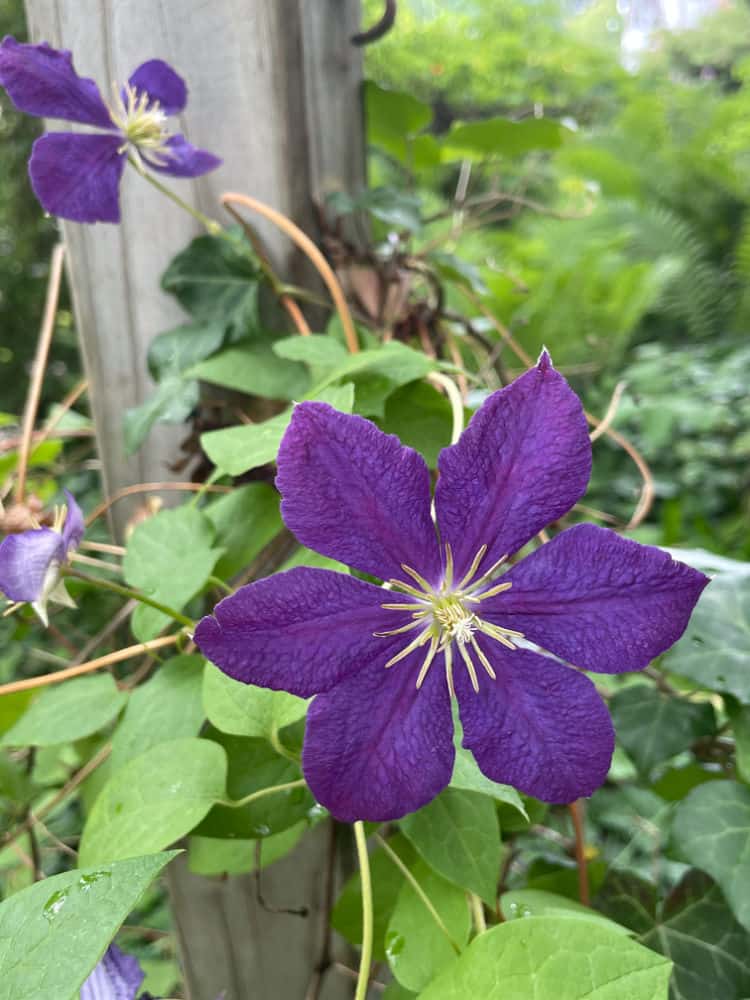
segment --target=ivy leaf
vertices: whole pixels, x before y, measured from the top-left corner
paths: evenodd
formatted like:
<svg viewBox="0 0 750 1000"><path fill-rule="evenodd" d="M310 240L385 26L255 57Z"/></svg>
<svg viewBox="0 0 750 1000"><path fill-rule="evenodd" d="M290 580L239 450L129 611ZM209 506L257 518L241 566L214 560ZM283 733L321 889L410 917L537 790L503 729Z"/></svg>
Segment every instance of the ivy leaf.
<svg viewBox="0 0 750 1000"><path fill-rule="evenodd" d="M155 379L161 379L165 375L185 372L189 368L208 357L220 348L224 339L225 331L222 323L208 320L200 323L185 324L157 335L150 344L148 354L149 370Z"/></svg>
<svg viewBox="0 0 750 1000"><path fill-rule="evenodd" d="M708 997L720 997L724 1000L736 1000L750 995L750 934L737 923L718 888L709 877L693 869L687 873L662 904L658 900L656 888L629 873L611 873L596 898L597 907L635 932L642 944L671 959L675 963L670 992L670 1000L704 1000Z"/></svg>
<svg viewBox="0 0 750 1000"><path fill-rule="evenodd" d="M650 684L635 684L616 692L609 704L618 739L642 774L648 776L655 765L690 747L697 739L715 732L716 725L713 707L708 702L698 703L664 694Z"/></svg>
<svg viewBox="0 0 750 1000"><path fill-rule="evenodd" d="M185 737L198 736L204 717L201 694L204 659L196 654L176 656L163 663L148 682L139 686L131 693L126 711L114 734L109 764L113 772L135 757L139 756L157 744Z"/></svg>
<svg viewBox="0 0 750 1000"><path fill-rule="evenodd" d="M500 833L494 803L484 795L448 788L426 806L399 821L400 828L425 861L441 875L462 888L477 893L489 906L494 906L501 846Z"/></svg>
<svg viewBox="0 0 750 1000"><path fill-rule="evenodd" d="M40 881L5 900L0 906L0 1000L59 1000L76 996L83 983L101 958L117 930L137 904L149 885L176 852L167 852L118 862L95 869L73 870Z"/></svg>
<svg viewBox="0 0 750 1000"><path fill-rule="evenodd" d="M193 737L161 743L130 761L110 776L97 798L85 825L78 858L86 864L96 864L163 848L190 832L206 815L216 801L225 798L227 761L223 749L213 741Z"/></svg>
<svg viewBox="0 0 750 1000"><path fill-rule="evenodd" d="M225 551L214 569L221 579L229 579L248 566L251 562L284 526L279 513L279 495L268 483L251 483L234 489L204 508L205 515L214 526L216 534L215 543Z"/></svg>
<svg viewBox="0 0 750 1000"><path fill-rule="evenodd" d="M664 657L663 662L666 669L695 681L702 687L731 694L744 703L750 703L750 573L726 573L715 577L700 597L683 636Z"/></svg>
<svg viewBox="0 0 750 1000"><path fill-rule="evenodd" d="M121 710L127 699L126 693L118 690L113 677L107 673L70 680L63 684L47 688L34 700L28 710L2 738L1 745L12 746L51 746L76 740L89 736L106 726Z"/></svg>
<svg viewBox="0 0 750 1000"><path fill-rule="evenodd" d="M737 919L746 929L750 930L750 808L750 788L732 781L714 781L696 787L676 809L672 827L672 839L680 854L693 865L712 876L721 888Z"/></svg>
<svg viewBox="0 0 750 1000"><path fill-rule="evenodd" d="M207 718L217 729L229 734L250 737L259 737L271 741L279 730L304 717L307 707L307 701L283 691L277 691L239 682L226 675L212 664L207 663L203 685L203 700Z"/></svg>
<svg viewBox="0 0 750 1000"><path fill-rule="evenodd" d="M123 428L126 452L131 455L137 450L146 438L155 423L184 423L198 404L200 394L198 382L194 380L187 380L180 374L174 373L166 376L158 384L154 393L143 404L127 410L123 419Z"/></svg>
<svg viewBox="0 0 750 1000"><path fill-rule="evenodd" d="M199 511L191 507L184 506L177 509L162 511L138 525L129 540L123 563L123 571L127 583L159 602L179 611L203 588L220 554L220 550L213 547L214 529L210 521ZM167 615L141 604L133 615L133 632L139 640L151 639L172 621Z"/></svg>
<svg viewBox="0 0 750 1000"><path fill-rule="evenodd" d="M394 910L388 925L385 940L386 953L391 970L400 983L409 990L419 992L443 969L456 960L456 953L447 937L427 911L422 900L408 881L404 881L399 892ZM471 927L471 919L464 892L437 874L423 862L419 861L412 867L412 874L435 908L455 943L460 947L467 943Z"/></svg>
<svg viewBox="0 0 750 1000"><path fill-rule="evenodd" d="M420 994L420 1000L464 1000L475 997L485 1000L593 1000L667 1000L671 963L661 956L616 932L588 921L577 921L562 917L534 917L530 919L508 921L478 936L455 962Z"/></svg>
<svg viewBox="0 0 750 1000"><path fill-rule="evenodd" d="M302 397L310 388L310 378L301 364L281 358L268 343L254 343L225 349L212 357L193 366L186 372L187 377L194 378L251 395L255 395L271 399L293 400Z"/></svg>

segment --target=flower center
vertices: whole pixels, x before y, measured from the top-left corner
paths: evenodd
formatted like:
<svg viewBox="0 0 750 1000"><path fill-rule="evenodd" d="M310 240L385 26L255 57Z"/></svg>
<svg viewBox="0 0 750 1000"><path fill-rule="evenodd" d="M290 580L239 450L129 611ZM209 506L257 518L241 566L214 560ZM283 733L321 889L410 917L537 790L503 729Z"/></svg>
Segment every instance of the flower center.
<svg viewBox="0 0 750 1000"><path fill-rule="evenodd" d="M440 586L434 587L411 567L401 564L404 572L415 584L396 579L388 581L393 590L409 596L411 601L384 603L383 609L410 612L411 621L401 627L374 634L379 637L387 637L417 631L417 635L384 665L389 668L420 647L428 647L416 680L417 690L421 687L433 661L438 653L443 652L448 686L451 697L455 695L453 676L454 649L458 652L468 673L473 689L478 692L479 684L475 659L492 680L496 679L495 672L478 640L478 634L513 650L517 648L512 639L523 638L523 633L496 625L481 618L478 612L482 601L510 589L511 581L490 585L493 577L507 557L503 556L483 573L477 576L487 550L486 544L479 549L466 575L459 582L454 583L453 555L450 545L446 545L445 571Z"/></svg>
<svg viewBox="0 0 750 1000"><path fill-rule="evenodd" d="M121 150L130 147L136 156L140 150L148 151L151 160L160 165L166 162L164 151L170 134L166 124L167 118L158 101L152 101L146 91L139 91L127 82L121 89L114 83L113 88L114 96L109 108L110 116L113 122L122 133L126 141Z"/></svg>

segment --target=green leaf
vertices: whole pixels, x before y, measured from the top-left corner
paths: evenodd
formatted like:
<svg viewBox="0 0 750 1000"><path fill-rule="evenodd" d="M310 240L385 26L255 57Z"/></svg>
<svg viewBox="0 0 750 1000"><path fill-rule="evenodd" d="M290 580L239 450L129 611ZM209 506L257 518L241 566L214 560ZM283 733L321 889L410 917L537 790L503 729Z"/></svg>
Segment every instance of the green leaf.
<svg viewBox="0 0 750 1000"><path fill-rule="evenodd" d="M308 366L313 374L313 378L317 380L323 377L323 374L334 370L345 361L348 352L342 343L330 336L324 335L316 335L309 337L301 337L297 335L279 339L272 344L272 349L278 356L289 360L301 362Z"/></svg>
<svg viewBox="0 0 750 1000"><path fill-rule="evenodd" d="M73 870L42 880L5 900L0 906L0 1000L60 1000L77 996L83 983L96 965L120 926L135 907L151 882L174 856L175 851L117 862L95 869Z"/></svg>
<svg viewBox="0 0 750 1000"><path fill-rule="evenodd" d="M422 454L430 468L436 468L439 451L450 444L452 428L452 417L450 404L447 398L426 382L413 382L395 391L386 402L384 419L379 424L386 433L396 434L404 444L417 450Z"/></svg>
<svg viewBox="0 0 750 1000"><path fill-rule="evenodd" d="M253 839L279 833L306 818L313 805L313 799L307 788L301 787L286 791L270 793L245 806L238 808L215 806L196 831L199 836ZM211 730L208 735L225 749L228 761L227 791L230 799L238 800L255 792L297 780L301 777L300 769L295 762L281 756L263 739L253 739L235 736Z"/></svg>
<svg viewBox="0 0 750 1000"><path fill-rule="evenodd" d="M750 706L741 706L736 704L727 707L730 718L735 741L736 766L739 777L747 783L750 783Z"/></svg>
<svg viewBox="0 0 750 1000"><path fill-rule="evenodd" d="M219 322L242 334L257 327L257 303L259 271L252 257L251 249L238 230L229 230L222 237L206 235L194 239L187 248L174 258L162 277L162 289L176 297L185 310L200 322L214 323Z"/></svg>
<svg viewBox="0 0 750 1000"><path fill-rule="evenodd" d="M215 567L215 573L221 578L227 580L248 566L252 561L283 527L279 511L279 495L268 483L251 483L235 489L212 503L204 509L204 513L214 526L216 533L215 544L223 549L224 553Z"/></svg>
<svg viewBox="0 0 750 1000"><path fill-rule="evenodd" d="M110 762L111 771L116 771L128 761L142 754L157 744L185 737L197 736L204 719L201 691L204 660L199 654L175 656L159 666L153 678L136 688L131 694L125 713L114 734Z"/></svg>
<svg viewBox="0 0 750 1000"><path fill-rule="evenodd" d="M368 80L364 84L365 107L368 141L384 150L402 162L409 164L412 139L428 126L432 119L432 111L430 107L409 94L383 88L376 83Z"/></svg>
<svg viewBox="0 0 750 1000"><path fill-rule="evenodd" d="M448 788L430 803L417 812L408 815L399 822L401 829L425 861L440 874L460 887L476 893L490 906L494 906L501 851L500 833L494 803L484 795Z"/></svg>
<svg viewBox="0 0 750 1000"><path fill-rule="evenodd" d="M633 930L642 944L675 962L670 994L671 1000L705 1000L709 997L734 998L750 996L750 935L735 920L721 893L712 880L702 873L693 870L688 872L661 905L655 887L628 873L611 872L596 899L596 905L607 914Z"/></svg>
<svg viewBox="0 0 750 1000"><path fill-rule="evenodd" d="M123 571L127 583L140 590L153 599L179 611L203 588L220 554L220 550L213 547L214 528L206 516L192 507L183 506L177 509L162 511L138 525L129 540L123 563ZM133 617L133 632L139 640L151 639L172 621L168 616L147 606L138 606Z"/></svg>
<svg viewBox="0 0 750 1000"><path fill-rule="evenodd" d="M452 254L442 251L433 251L428 258L429 263L433 266L440 277L466 288L480 295L488 295L489 291L482 279L478 267Z"/></svg>
<svg viewBox="0 0 750 1000"><path fill-rule="evenodd" d="M571 919L592 921L617 933L628 934L628 928L604 916L591 908L575 900L553 892L537 889L527 888L505 892L500 899L502 914L506 920L536 916L549 917L566 917Z"/></svg>
<svg viewBox="0 0 750 1000"><path fill-rule="evenodd" d="M386 961L385 939L386 931L405 877L382 847L370 853L370 864L374 912L373 927L373 954L376 961ZM331 919L331 926L352 944L360 945L362 941L362 902L360 873L356 872L346 882L336 902ZM409 869L416 861L417 854L406 839L398 833L388 838L389 845Z"/></svg>
<svg viewBox="0 0 750 1000"><path fill-rule="evenodd" d="M750 795L750 788L732 781L716 781L701 785L694 789L675 811L672 828L672 840L681 855L694 866L711 875L721 888L737 919L746 929L750 929Z"/></svg>
<svg viewBox="0 0 750 1000"><path fill-rule="evenodd" d="M457 746L454 768L450 783L450 788L480 793L515 809L528 821L528 814L519 793L513 787L493 782L480 771L475 759L469 751L462 747Z"/></svg>
<svg viewBox="0 0 750 1000"><path fill-rule="evenodd" d="M200 393L197 381L186 380L181 374L169 374L159 382L153 395L142 404L126 411L123 420L123 428L126 452L131 455L140 447L155 423L183 423L198 404Z"/></svg>
<svg viewBox="0 0 750 1000"><path fill-rule="evenodd" d="M284 433L290 421L292 412L291 408L259 424L238 426L202 434L201 444L209 458L221 472L231 476L236 476L275 460ZM353 408L354 387L349 383L342 386L335 386L317 394L314 398L328 403L335 408L349 414Z"/></svg>
<svg viewBox="0 0 750 1000"><path fill-rule="evenodd" d="M209 663L206 667L203 685L203 699L207 719L220 731L234 735L270 739L281 729L304 717L307 707L307 701L283 691L277 691L239 682L233 679Z"/></svg>
<svg viewBox="0 0 750 1000"><path fill-rule="evenodd" d="M386 934L386 953L391 970L401 984L408 989L419 992L443 969L456 960L456 953L445 934L438 926L409 882L403 881ZM455 943L462 947L468 940L471 927L471 919L464 892L437 874L421 860L412 867L412 874L435 908Z"/></svg>
<svg viewBox="0 0 750 1000"><path fill-rule="evenodd" d="M310 377L301 364L281 358L268 343L255 343L229 348L193 366L186 372L187 376L251 395L274 399L292 400L302 397L310 388Z"/></svg>
<svg viewBox="0 0 750 1000"><path fill-rule="evenodd" d="M95 864L161 849L191 831L205 816L216 801L224 798L227 764L224 749L209 739L186 738L161 743L130 761L112 774L97 798L84 828L78 857L86 864Z"/></svg>
<svg viewBox="0 0 750 1000"><path fill-rule="evenodd" d="M660 763L691 747L696 740L715 732L716 725L713 707L707 702L697 703L662 693L653 684L639 683L617 691L608 703L619 741L643 775L648 776L656 764Z"/></svg>
<svg viewBox="0 0 750 1000"><path fill-rule="evenodd" d="M442 143L442 160L447 161L469 159L479 161L491 158L516 156L538 149L548 150L558 148L569 134L566 128L554 120L530 118L517 121L502 117L496 117L473 122L454 122Z"/></svg>
<svg viewBox="0 0 750 1000"><path fill-rule="evenodd" d="M393 340L377 348L364 350L354 355L347 355L346 359L334 369L316 386L314 393L319 393L336 381L349 378L364 373L384 375L394 383L394 387L422 378L435 367L434 362L424 354Z"/></svg>
<svg viewBox="0 0 750 1000"><path fill-rule="evenodd" d="M125 692L119 691L112 676L106 673L71 680L63 684L47 688L34 700L28 710L3 737L1 743L7 746L51 746L84 738L103 728L119 713L128 698Z"/></svg>
<svg viewBox="0 0 750 1000"><path fill-rule="evenodd" d="M476 997L485 1000L582 1000L667 1000L671 963L653 952L609 929L590 922L558 917L536 917L525 920L513 920L493 928L475 939L456 962L437 978L420 996L420 1000L465 1000Z"/></svg>
<svg viewBox="0 0 750 1000"><path fill-rule="evenodd" d="M723 574L714 578L702 593L683 636L664 657L662 662L666 669L695 681L702 687L731 694L744 703L750 703L750 574Z"/></svg>
<svg viewBox="0 0 750 1000"><path fill-rule="evenodd" d="M296 845L309 827L307 822L302 821L277 834L258 840L234 840L196 836L190 836L188 848L188 864L190 871L195 874L207 876L219 876L249 873L256 870L256 855L260 849L260 869L264 869L289 853Z"/></svg>
<svg viewBox="0 0 750 1000"><path fill-rule="evenodd" d="M181 373L211 355L221 347L225 334L224 324L219 322L205 321L199 323L185 324L155 336L149 347L148 358L149 368L154 378L160 379L166 374Z"/></svg>
<svg viewBox="0 0 750 1000"><path fill-rule="evenodd" d="M24 690L3 695L0 699L0 734L5 732L14 725L27 709L29 704L37 692L33 690Z"/></svg>
<svg viewBox="0 0 750 1000"><path fill-rule="evenodd" d="M47 440L34 447L30 453L28 463L29 467L49 466L59 457L63 445L61 440ZM19 452L15 451L0 457L0 480L4 480L17 469Z"/></svg>

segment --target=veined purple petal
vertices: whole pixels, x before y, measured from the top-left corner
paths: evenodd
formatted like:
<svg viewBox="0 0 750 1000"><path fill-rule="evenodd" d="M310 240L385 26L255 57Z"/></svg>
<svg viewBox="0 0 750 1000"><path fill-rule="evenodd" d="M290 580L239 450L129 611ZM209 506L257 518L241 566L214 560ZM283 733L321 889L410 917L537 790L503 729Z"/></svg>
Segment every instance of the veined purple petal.
<svg viewBox="0 0 750 1000"><path fill-rule="evenodd" d="M569 528L522 560L502 578L512 583L511 589L481 603L481 615L492 622L523 632L526 638L579 667L609 673L641 669L681 637L691 613L709 578L658 549L623 538L609 529L587 524Z"/></svg>
<svg viewBox="0 0 750 1000"><path fill-rule="evenodd" d="M161 173L177 177L194 177L202 175L215 169L224 162L220 158L207 151L199 149L187 142L182 134L170 136L159 155L169 158L167 163L153 161L145 151L141 153L149 168Z"/></svg>
<svg viewBox="0 0 750 1000"><path fill-rule="evenodd" d="M442 664L434 662L419 692L415 682L425 653L415 652L390 668L370 664L313 701L308 713L303 755L303 773L316 799L341 821L365 820L378 822L396 819L430 802L449 783L454 763L453 727L448 691Z"/></svg>
<svg viewBox="0 0 750 1000"><path fill-rule="evenodd" d="M281 513L287 526L305 546L383 579L396 578L408 580L401 567L405 563L432 582L440 580L441 564L434 527L430 515L430 483L428 467L420 455L360 416L345 415L320 402L304 402L296 406L279 451L276 484L282 495Z"/></svg>
<svg viewBox="0 0 750 1000"><path fill-rule="evenodd" d="M111 944L98 964L81 988L80 1000L135 1000L139 988L145 976L136 958L123 952L116 945Z"/></svg>
<svg viewBox="0 0 750 1000"><path fill-rule="evenodd" d="M498 675L495 681L484 675L479 678L479 693L475 692L460 661L454 667L454 679L464 733L463 746L471 750L484 774L494 781L507 784L547 802L566 803L591 794L606 779L614 747L614 734L608 711L591 681L582 674L551 659L526 650L506 650L483 638L479 642Z"/></svg>
<svg viewBox="0 0 750 1000"><path fill-rule="evenodd" d="M182 77L164 61L160 59L154 59L143 63L136 69L130 77L128 83L139 92L146 92L152 102L158 102L162 111L167 115L174 115L183 110L187 102L187 87Z"/></svg>
<svg viewBox="0 0 750 1000"><path fill-rule="evenodd" d="M438 526L442 542L452 545L457 577L464 573L483 544L488 547L479 571L488 568L505 554L513 554L549 523L565 514L586 491L591 468L591 449L581 403L561 375L555 371L546 352L535 367L503 389L491 395L473 417L457 444L442 451L439 461L439 476L435 496Z"/></svg>
<svg viewBox="0 0 750 1000"><path fill-rule="evenodd" d="M123 138L114 134L47 133L33 144L29 170L33 189L45 210L51 214L82 223L109 222L116 223L120 221L119 184L125 164L125 154L120 152Z"/></svg>
<svg viewBox="0 0 750 1000"><path fill-rule="evenodd" d="M63 529L63 540L66 553L72 549L76 549L84 535L85 527L84 517L80 508L72 494L66 489L64 491L66 498L67 510L67 514Z"/></svg>
<svg viewBox="0 0 750 1000"><path fill-rule="evenodd" d="M409 641L409 635L377 639L372 633L398 627L404 616L394 623L394 613L383 610L380 605L394 595L373 585L342 574L320 569L299 567L244 586L216 606L213 616L202 618L195 632L195 642L203 654L230 676L240 681L289 692L305 697L328 690L346 677L357 673L374 663L382 664Z"/></svg>
<svg viewBox="0 0 750 1000"><path fill-rule="evenodd" d="M65 556L65 547L63 539L59 533L46 528L41 528L7 536L0 545L0 589L10 601L27 602L34 602L41 596L47 571L52 562L61 563Z"/></svg>
<svg viewBox="0 0 750 1000"><path fill-rule="evenodd" d="M38 45L20 43L7 35L0 44L0 85L4 87L17 109L32 115L65 120L112 129L111 117L95 81L78 76L73 66L71 53L66 50L56 50L45 43Z"/></svg>

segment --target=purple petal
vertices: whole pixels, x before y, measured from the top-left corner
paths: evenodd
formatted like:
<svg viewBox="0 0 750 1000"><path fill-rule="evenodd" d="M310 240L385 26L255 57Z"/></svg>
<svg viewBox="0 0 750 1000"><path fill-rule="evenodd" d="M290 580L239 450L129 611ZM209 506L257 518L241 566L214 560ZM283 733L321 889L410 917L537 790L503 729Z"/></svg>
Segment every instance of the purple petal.
<svg viewBox="0 0 750 1000"><path fill-rule="evenodd" d="M98 964L81 988L80 1000L135 1000L139 988L145 976L136 958L123 952L115 945L111 944Z"/></svg>
<svg viewBox="0 0 750 1000"><path fill-rule="evenodd" d="M0 44L0 85L4 87L17 109L32 115L72 121L112 129L112 120L95 82L91 79L79 77L74 70L71 53L66 50L55 50L45 43L39 45L21 44L7 35Z"/></svg>
<svg viewBox="0 0 750 1000"><path fill-rule="evenodd" d="M120 221L119 184L125 162L125 154L120 152L122 141L121 136L110 134L90 134L48 133L34 143L29 168L32 186L44 209L51 214L82 223L109 222L116 223Z"/></svg>
<svg viewBox="0 0 750 1000"><path fill-rule="evenodd" d="M424 654L416 652L387 670L371 664L313 701L308 713L303 755L303 773L316 799L341 821L365 820L379 822L400 818L430 802L450 781L454 762L453 727L448 690L442 666L434 662L420 691L416 689L416 679Z"/></svg>
<svg viewBox="0 0 750 1000"><path fill-rule="evenodd" d="M482 603L480 615L490 621L523 632L528 639L583 669L612 673L641 669L680 638L708 578L657 548L625 539L608 529L592 525L579 525L566 530L515 565L502 579L513 583L511 589Z"/></svg>
<svg viewBox="0 0 750 1000"><path fill-rule="evenodd" d="M432 582L440 580L441 565L435 530L430 515L430 478L426 464L418 453L402 445L395 436L386 435L363 417L341 414L322 402L305 402L296 406L279 451L276 484L282 495L281 513L287 526L305 546L383 579L396 578L407 579L400 565L407 564Z"/></svg>
<svg viewBox="0 0 750 1000"><path fill-rule="evenodd" d="M551 659L526 650L506 651L487 639L480 642L497 675L495 682L485 675L479 678L479 692L475 693L461 663L454 667L454 679L464 733L463 746L472 751L482 772L493 781L511 785L521 791L547 802L566 803L591 794L606 779L614 747L614 734L608 711L591 681L583 675Z"/></svg>
<svg viewBox="0 0 750 1000"><path fill-rule="evenodd" d="M138 91L147 93L152 102L158 102L162 111L167 115L174 115L183 110L187 102L187 88L184 79L164 61L159 59L154 59L143 63L135 70L127 82Z"/></svg>
<svg viewBox="0 0 750 1000"><path fill-rule="evenodd" d="M505 554L513 554L549 523L565 514L585 492L591 469L591 449L581 402L553 367L545 351L537 366L489 397L470 422L457 444L442 451L439 461L439 476L435 497L438 525L442 541L451 543L458 576L466 571L482 544L488 547L480 568L486 569Z"/></svg>
<svg viewBox="0 0 750 1000"><path fill-rule="evenodd" d="M320 569L299 567L245 586L219 603L211 616L202 619L195 632L195 641L202 653L230 676L243 682L286 691L305 697L327 690L347 676L358 672L373 662L384 663L397 649L406 645L410 637L375 638L372 633L397 627L403 619L393 622L393 612L384 611L380 604L393 596L381 588L342 574Z"/></svg>
<svg viewBox="0 0 750 1000"><path fill-rule="evenodd" d="M149 157L147 152L142 152L143 159L148 163L149 168L167 175L179 177L196 177L215 169L222 164L222 160L211 153L197 148L192 145L181 135L173 135L167 141L164 148L158 152L169 159L166 163L159 163Z"/></svg>
<svg viewBox="0 0 750 1000"><path fill-rule="evenodd" d="M62 536L51 529L41 528L7 536L0 545L0 589L11 601L32 602L38 599L42 593L45 576L50 565L54 561L61 563L65 556L65 548Z"/></svg>
<svg viewBox="0 0 750 1000"><path fill-rule="evenodd" d="M66 489L64 491L66 498L67 510L67 514L63 529L63 540L66 553L73 549L77 549L84 534L85 528L84 518L80 508L72 494Z"/></svg>

